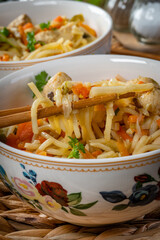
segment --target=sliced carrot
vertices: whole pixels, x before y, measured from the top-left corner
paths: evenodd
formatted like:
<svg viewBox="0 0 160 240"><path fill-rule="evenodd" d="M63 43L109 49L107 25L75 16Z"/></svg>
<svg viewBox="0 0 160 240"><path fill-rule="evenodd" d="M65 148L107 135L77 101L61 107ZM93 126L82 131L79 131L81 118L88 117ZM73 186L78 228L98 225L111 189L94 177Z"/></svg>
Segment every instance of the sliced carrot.
<svg viewBox="0 0 160 240"><path fill-rule="evenodd" d="M8 135L6 142L6 144L12 147L17 148L18 146L18 137L14 134L12 133Z"/></svg>
<svg viewBox="0 0 160 240"><path fill-rule="evenodd" d="M65 137L65 133L62 129L61 132L60 136L64 138Z"/></svg>
<svg viewBox="0 0 160 240"><path fill-rule="evenodd" d="M158 126L160 127L160 119L157 119L156 121Z"/></svg>
<svg viewBox="0 0 160 240"><path fill-rule="evenodd" d="M39 140L41 144L42 143L47 140L43 137L44 136L38 135L36 139L37 140Z"/></svg>
<svg viewBox="0 0 160 240"><path fill-rule="evenodd" d="M36 154L40 155L47 156L47 153L44 151L37 150L36 153Z"/></svg>
<svg viewBox="0 0 160 240"><path fill-rule="evenodd" d="M63 20L64 20L62 16L57 16L54 20L54 21L59 22L63 22Z"/></svg>
<svg viewBox="0 0 160 240"><path fill-rule="evenodd" d="M138 118L138 115L130 115L128 118L129 123L136 123Z"/></svg>
<svg viewBox="0 0 160 240"><path fill-rule="evenodd" d="M147 129L141 129L142 136L143 135L147 135L148 137L149 133L149 130Z"/></svg>
<svg viewBox="0 0 160 240"><path fill-rule="evenodd" d="M50 30L55 29L59 29L63 24L63 22L57 22L59 21L55 22L57 21L54 22L50 25L48 29Z"/></svg>
<svg viewBox="0 0 160 240"><path fill-rule="evenodd" d="M133 138L129 135L127 134L124 128L125 127L120 126L120 130L118 132L117 130L117 134L124 140L125 140L129 139L127 140L132 141Z"/></svg>
<svg viewBox="0 0 160 240"><path fill-rule="evenodd" d="M20 142L20 144L19 142L17 146L18 148L19 149L24 150L25 148L24 149L25 142Z"/></svg>
<svg viewBox="0 0 160 240"><path fill-rule="evenodd" d="M29 44L28 43L26 35L24 31L23 26L19 25L18 28L19 31L21 36L21 39L24 44L25 45Z"/></svg>
<svg viewBox="0 0 160 240"><path fill-rule="evenodd" d="M23 30L30 29L28 28L33 28L33 24L30 22L29 22L24 25L23 26Z"/></svg>
<svg viewBox="0 0 160 240"><path fill-rule="evenodd" d="M115 103L113 106L114 111L119 108Z"/></svg>
<svg viewBox="0 0 160 240"><path fill-rule="evenodd" d="M97 150L93 152L92 153L92 154L96 159L98 155L102 154L102 151L101 150Z"/></svg>
<svg viewBox="0 0 160 240"><path fill-rule="evenodd" d="M128 119L129 124L136 123L138 119L139 124L141 121L141 124L144 120L144 115L130 115L129 114Z"/></svg>
<svg viewBox="0 0 160 240"><path fill-rule="evenodd" d="M25 122L27 123L22 123L18 125L17 132L17 134L16 134L19 140L23 142L23 141L26 142L31 142L33 135L32 127L32 123L30 122Z"/></svg>
<svg viewBox="0 0 160 240"><path fill-rule="evenodd" d="M144 82L143 81L139 81L138 84L144 84Z"/></svg>
<svg viewBox="0 0 160 240"><path fill-rule="evenodd" d="M94 107L94 111L106 111L106 109L104 105L102 104L98 104L100 105L95 105Z"/></svg>
<svg viewBox="0 0 160 240"><path fill-rule="evenodd" d="M81 22L78 24L89 32L89 33L95 37L97 37L97 35L96 31L86 24L84 24Z"/></svg>
<svg viewBox="0 0 160 240"><path fill-rule="evenodd" d="M84 159L94 159L95 157L86 149L85 148L85 153L84 153L81 151L79 151Z"/></svg>
<svg viewBox="0 0 160 240"><path fill-rule="evenodd" d="M57 16L53 21L51 25L49 26L49 30L53 29L54 28L59 28L63 25L64 21L63 17L59 16Z"/></svg>
<svg viewBox="0 0 160 240"><path fill-rule="evenodd" d="M128 156L129 155L128 151L123 142L119 141L118 143L117 141L117 146L119 151L122 157L123 156Z"/></svg>
<svg viewBox="0 0 160 240"><path fill-rule="evenodd" d="M90 88L85 86L81 83L79 83L77 84L73 86L72 85L72 89L73 93L79 96L79 98L87 98L89 96Z"/></svg>
<svg viewBox="0 0 160 240"><path fill-rule="evenodd" d="M37 123L38 121L38 126L42 126L43 124L43 120L42 119L38 119Z"/></svg>
<svg viewBox="0 0 160 240"><path fill-rule="evenodd" d="M3 55L0 59L2 61L9 61L10 57L8 54L3 54Z"/></svg>
<svg viewBox="0 0 160 240"><path fill-rule="evenodd" d="M37 49L41 47L41 45L42 44L38 43L34 45L35 49Z"/></svg>

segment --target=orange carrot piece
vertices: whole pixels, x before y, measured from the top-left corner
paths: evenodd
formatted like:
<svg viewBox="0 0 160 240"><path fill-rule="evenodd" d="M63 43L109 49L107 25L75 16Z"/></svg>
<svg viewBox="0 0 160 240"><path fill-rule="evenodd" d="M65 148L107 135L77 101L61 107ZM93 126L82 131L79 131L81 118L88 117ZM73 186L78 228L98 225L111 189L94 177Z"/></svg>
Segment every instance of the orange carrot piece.
<svg viewBox="0 0 160 240"><path fill-rule="evenodd" d="M38 43L34 45L35 49L39 49L38 48L42 46L40 45L42 44Z"/></svg>
<svg viewBox="0 0 160 240"><path fill-rule="evenodd" d="M24 25L23 26L23 30L30 29L28 28L33 28L33 24L30 22L29 22Z"/></svg>
<svg viewBox="0 0 160 240"><path fill-rule="evenodd" d="M20 142L20 144L19 142L17 146L18 148L19 149L24 150L25 148L24 149L25 142Z"/></svg>
<svg viewBox="0 0 160 240"><path fill-rule="evenodd" d="M18 146L18 137L14 134L12 133L8 135L6 142L6 144L12 147L17 148Z"/></svg>
<svg viewBox="0 0 160 240"><path fill-rule="evenodd" d="M138 115L130 115L128 118L129 123L136 123L138 118Z"/></svg>
<svg viewBox="0 0 160 240"><path fill-rule="evenodd" d="M3 61L9 61L10 57L8 54L3 54L3 55L0 60Z"/></svg>
<svg viewBox="0 0 160 240"><path fill-rule="evenodd" d="M54 29L52 28L57 28L57 29L61 27L63 25L64 21L64 20L61 16L57 16L53 21L52 25L49 26L49 30Z"/></svg>
<svg viewBox="0 0 160 240"><path fill-rule="evenodd" d="M40 143L42 143L46 140L43 136L39 135L40 136L36 136L38 137L35 139L40 141Z"/></svg>
<svg viewBox="0 0 160 240"><path fill-rule="evenodd" d="M93 152L92 153L92 154L96 159L98 155L102 154L102 151L101 150L97 150Z"/></svg>
<svg viewBox="0 0 160 240"><path fill-rule="evenodd" d="M124 143L119 141L118 143L117 141L117 146L119 151L122 157L123 156L128 156L129 154L127 149L124 144Z"/></svg>
<svg viewBox="0 0 160 240"><path fill-rule="evenodd" d="M149 133L149 130L147 129L141 129L142 136L143 135L147 135L148 137Z"/></svg>
<svg viewBox="0 0 160 240"><path fill-rule="evenodd" d="M143 122L144 118L144 115L139 115L141 116L135 115L129 115L128 117L128 121L130 124L135 123L136 123L138 119L138 123L139 122Z"/></svg>
<svg viewBox="0 0 160 240"><path fill-rule="evenodd" d="M97 35L96 31L86 24L84 24L81 22L78 24L89 32L89 33L95 37L97 37Z"/></svg>
<svg viewBox="0 0 160 240"><path fill-rule="evenodd" d="M64 138L65 137L65 133L62 129L61 132L60 136Z"/></svg>
<svg viewBox="0 0 160 240"><path fill-rule="evenodd" d="M94 107L94 111L106 111L106 109L104 105L102 104L98 104L100 105L95 105Z"/></svg>
<svg viewBox="0 0 160 240"><path fill-rule="evenodd" d="M133 138L129 135L126 133L125 129L121 126L120 125L120 129L121 130L117 131L117 133L123 140L127 140L128 139L130 141L132 141Z"/></svg>
<svg viewBox="0 0 160 240"><path fill-rule="evenodd" d="M85 86L81 83L79 83L77 84L73 86L72 85L72 89L73 93L79 96L79 98L87 98L89 96L90 88L89 88Z"/></svg>
<svg viewBox="0 0 160 240"><path fill-rule="evenodd" d="M9 61L9 57L10 58L8 54L3 54L3 56L0 56L0 61Z"/></svg>
<svg viewBox="0 0 160 240"><path fill-rule="evenodd" d="M139 81L138 84L144 84L144 82L143 81Z"/></svg>
<svg viewBox="0 0 160 240"><path fill-rule="evenodd" d="M54 20L54 21L59 22L63 22L64 18L63 20L62 16L57 16Z"/></svg>
<svg viewBox="0 0 160 240"><path fill-rule="evenodd" d="M25 45L29 44L28 43L25 32L24 31L23 26L19 25L18 28L19 31L21 36L21 39L24 44Z"/></svg>
<svg viewBox="0 0 160 240"><path fill-rule="evenodd" d="M160 127L160 119L158 119L156 120L158 127Z"/></svg>
<svg viewBox="0 0 160 240"><path fill-rule="evenodd" d="M85 153L83 153L82 151L78 151L83 155L81 156L85 159L94 159L95 157L86 149L85 148Z"/></svg>
<svg viewBox="0 0 160 240"><path fill-rule="evenodd" d="M36 154L40 155L47 156L47 153L44 151L38 150L37 149Z"/></svg>
<svg viewBox="0 0 160 240"><path fill-rule="evenodd" d="M17 132L17 134L16 134L20 141L29 142L31 142L33 135L32 127L32 123L30 122L25 122L27 123L22 123L18 125Z"/></svg>

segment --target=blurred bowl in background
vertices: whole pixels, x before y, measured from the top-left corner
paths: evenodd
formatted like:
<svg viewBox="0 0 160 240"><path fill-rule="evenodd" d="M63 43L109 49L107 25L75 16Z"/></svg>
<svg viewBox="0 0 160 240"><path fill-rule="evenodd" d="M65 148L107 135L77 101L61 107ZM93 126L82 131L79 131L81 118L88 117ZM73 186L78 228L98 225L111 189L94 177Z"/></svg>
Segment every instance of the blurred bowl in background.
<svg viewBox="0 0 160 240"><path fill-rule="evenodd" d="M68 18L70 18L77 14L83 14L86 23L96 31L97 35L97 39L87 45L72 51L65 53L48 57L41 58L32 60L14 61L0 61L0 78L12 72L35 64L52 60L71 56L91 54L101 54L110 53L111 42L112 32L112 20L109 14L104 10L99 7L84 2L72 1L48 1L38 0L40 1L14 2L8 2L0 4L0 20L1 26L7 26L10 22L21 14L27 14L32 20L34 24L39 24L43 22L47 22L53 19L58 16L65 16Z"/></svg>

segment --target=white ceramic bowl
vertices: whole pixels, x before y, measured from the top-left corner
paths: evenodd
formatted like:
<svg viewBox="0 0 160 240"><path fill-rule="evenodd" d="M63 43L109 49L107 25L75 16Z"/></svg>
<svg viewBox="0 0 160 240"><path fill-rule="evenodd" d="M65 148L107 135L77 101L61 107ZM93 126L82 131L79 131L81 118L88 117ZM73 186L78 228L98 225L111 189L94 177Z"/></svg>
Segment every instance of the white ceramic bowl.
<svg viewBox="0 0 160 240"><path fill-rule="evenodd" d="M49 57L32 60L24 61L0 62L0 78L16 70L22 69L22 68L33 65L37 63L49 61L55 59L62 58L70 56L82 55L91 54L102 54L109 53L110 51L112 32L112 20L109 14L104 10L98 7L84 2L72 1L62 1L60 0L54 1L37 0L39 1L13 2L0 3L0 26L6 26L15 18L21 14L26 13L32 20L36 24L49 21L53 19L59 15L64 16L70 18L75 15L81 13L84 15L85 21L88 25L95 29L97 33L98 37L95 41L83 47L67 53L62 54Z"/></svg>
<svg viewBox="0 0 160 240"><path fill-rule="evenodd" d="M47 157L29 153L15 149L0 142L0 172L2 180L10 189L16 195L41 212L61 220L80 225L89 226L95 226L126 221L139 217L151 211L160 206L160 179L160 150L153 151L143 154L118 158L83 160L85 159L68 159ZM127 79L135 78L140 75L153 78L160 83L159 72L160 62L143 58L126 56L106 55L86 56L79 56L52 61L35 65L8 75L0 81L0 87L1 91L0 98L1 109L29 104L31 103L31 95L26 84L33 80L34 76L43 70L53 75L59 71L66 72L70 77L76 81L96 81L112 77L119 73Z"/></svg>

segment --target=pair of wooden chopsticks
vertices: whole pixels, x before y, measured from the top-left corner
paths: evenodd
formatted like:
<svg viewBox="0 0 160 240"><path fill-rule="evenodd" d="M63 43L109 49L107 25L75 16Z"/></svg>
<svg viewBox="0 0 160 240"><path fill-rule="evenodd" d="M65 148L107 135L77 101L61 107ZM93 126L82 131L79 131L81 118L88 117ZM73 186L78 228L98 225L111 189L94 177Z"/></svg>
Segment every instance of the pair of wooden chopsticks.
<svg viewBox="0 0 160 240"><path fill-rule="evenodd" d="M21 123L31 121L31 106L23 106L25 107L14 108L0 111L0 128L7 127ZM135 93L131 92L129 93L120 95L114 94L106 94L108 95L93 97L95 98L82 99L78 101L72 102L72 109L80 109L89 107L100 104L106 103L113 100L131 97L135 97ZM61 106L58 107L55 105L50 107L44 108L39 108L37 112L37 118L40 119L45 117L49 117L55 115L59 115L57 114L63 113L63 107Z"/></svg>

